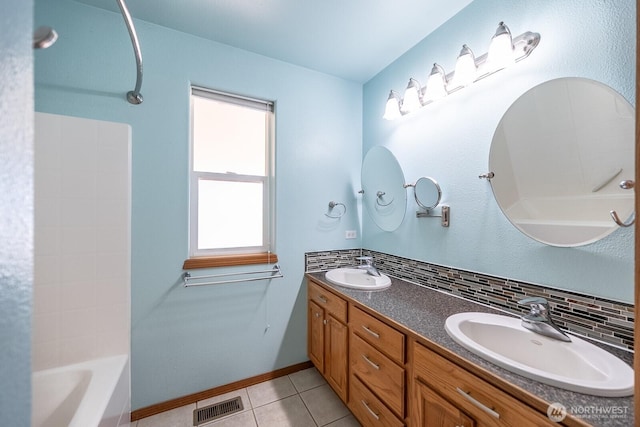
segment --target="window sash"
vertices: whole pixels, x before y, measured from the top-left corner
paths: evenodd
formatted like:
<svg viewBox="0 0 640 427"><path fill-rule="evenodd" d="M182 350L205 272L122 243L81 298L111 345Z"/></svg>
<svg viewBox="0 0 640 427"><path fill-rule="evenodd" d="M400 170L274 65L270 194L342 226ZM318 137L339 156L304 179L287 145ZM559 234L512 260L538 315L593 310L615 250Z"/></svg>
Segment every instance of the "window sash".
<svg viewBox="0 0 640 427"><path fill-rule="evenodd" d="M270 196L269 191L269 182L268 177L264 176L239 175L235 174L222 174L202 172L194 172L192 176L192 181L191 186L194 193L194 201L192 205L192 214L191 241L196 243L192 245L192 256L199 256L215 254L231 254L244 253L267 252L272 251L270 240L271 234L269 205L268 201ZM200 186L203 181L216 182L255 183L262 185L262 225L261 245L251 246L242 246L219 248L199 248L199 238L200 220L199 216L200 212Z"/></svg>
<svg viewBox="0 0 640 427"><path fill-rule="evenodd" d="M237 254L246 254L262 252L270 253L275 252L275 230L274 205L275 201L274 188L274 158L273 154L274 144L273 117L274 103L269 101L263 101L245 97L238 97L207 89L192 87L192 96L200 96L244 106L261 110L267 112L267 122L265 139L266 161L264 176L246 175L230 173L218 173L194 171L194 143L192 134L190 141L190 210L189 257L195 257ZM198 244L199 184L202 180L209 181L250 182L262 183L263 190L262 221L262 245L223 248L199 249ZM193 102L191 102L191 129L193 129Z"/></svg>

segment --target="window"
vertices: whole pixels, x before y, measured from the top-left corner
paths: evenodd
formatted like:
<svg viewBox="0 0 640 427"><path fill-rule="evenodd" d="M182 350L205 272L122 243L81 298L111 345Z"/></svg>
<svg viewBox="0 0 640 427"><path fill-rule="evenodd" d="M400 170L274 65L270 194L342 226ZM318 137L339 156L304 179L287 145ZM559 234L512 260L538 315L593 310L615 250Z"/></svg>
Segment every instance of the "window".
<svg viewBox="0 0 640 427"><path fill-rule="evenodd" d="M190 257L216 257L239 254L232 259L241 260L235 264L253 263L248 258L255 259L255 254L263 254L268 257L262 262L278 261L272 253L274 249L273 181L274 111L272 102L250 99L199 88L192 87L191 100L191 157L190 190ZM252 257L242 257L250 253Z"/></svg>

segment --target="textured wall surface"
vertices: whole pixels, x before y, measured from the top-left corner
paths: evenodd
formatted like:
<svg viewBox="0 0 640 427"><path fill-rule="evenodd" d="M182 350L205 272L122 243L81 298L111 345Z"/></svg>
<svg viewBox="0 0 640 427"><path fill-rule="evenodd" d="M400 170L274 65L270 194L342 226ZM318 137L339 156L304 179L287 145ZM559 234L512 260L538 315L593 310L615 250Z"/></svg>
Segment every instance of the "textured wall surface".
<svg viewBox="0 0 640 427"><path fill-rule="evenodd" d="M0 27L3 33L0 41L0 263L0 348L0 426L30 426L31 377L30 370L30 334L33 269L32 241L33 231L33 107L31 34L33 22L31 1L17 2L1 0Z"/></svg>
<svg viewBox="0 0 640 427"><path fill-rule="evenodd" d="M406 216L400 228L392 233L384 232L375 226L368 214L363 214L363 247L426 262L505 277L627 302L633 301L633 229L619 229L597 243L575 248L548 247L525 236L509 223L495 201L489 184L477 176L488 171L489 150L493 134L503 114L518 97L531 88L550 79L574 76L597 80L611 86L635 106L635 2L631 0L595 1L570 0L559 2L544 0L516 1L476 0L367 83L364 89L363 156L372 146L383 145L393 152L403 169L406 182L413 182L421 176L431 176L439 182L443 191L443 203L451 205L451 227L443 228L436 219L416 219L416 205L410 192ZM490 39L501 19L507 24L514 36L529 31L541 33L541 42L529 58L426 107L413 114L391 122L382 119L386 99L391 88L402 93L411 76L425 84L431 66L435 61L451 72L461 46L466 42L477 55L487 52Z"/></svg>

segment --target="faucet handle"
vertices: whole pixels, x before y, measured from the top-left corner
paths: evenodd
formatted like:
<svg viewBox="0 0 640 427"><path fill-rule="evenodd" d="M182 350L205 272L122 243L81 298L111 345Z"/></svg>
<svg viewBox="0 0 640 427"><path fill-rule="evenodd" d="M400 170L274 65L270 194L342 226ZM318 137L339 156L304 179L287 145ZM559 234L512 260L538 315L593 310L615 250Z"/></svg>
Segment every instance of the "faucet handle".
<svg viewBox="0 0 640 427"><path fill-rule="evenodd" d="M542 297L528 297L522 299L518 301L518 304L527 305L531 305L535 304L544 305L548 306L548 300Z"/></svg>
<svg viewBox="0 0 640 427"><path fill-rule="evenodd" d="M354 259L361 261L365 261L367 264L371 264L373 261L373 257L369 256L359 256Z"/></svg>
<svg viewBox="0 0 640 427"><path fill-rule="evenodd" d="M530 313L524 316L527 320L538 321L543 321L548 319L549 315L549 306L548 302L545 298L541 297L528 297L518 301L518 304L526 305L530 305Z"/></svg>

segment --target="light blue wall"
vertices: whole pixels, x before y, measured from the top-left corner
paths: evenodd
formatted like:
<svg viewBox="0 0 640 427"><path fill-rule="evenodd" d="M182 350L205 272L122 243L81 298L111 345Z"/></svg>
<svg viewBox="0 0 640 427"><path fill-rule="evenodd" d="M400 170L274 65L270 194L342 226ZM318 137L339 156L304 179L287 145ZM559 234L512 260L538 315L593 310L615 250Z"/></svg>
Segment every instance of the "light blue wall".
<svg viewBox="0 0 640 427"><path fill-rule="evenodd" d="M66 0L37 0L35 17L57 28L60 38L54 46L35 58L36 111L129 123L132 127L133 165L132 261L132 406L136 409L308 360L306 353L306 314L303 283L304 251L359 247L360 240L344 240L344 230L360 228L354 188L358 186L361 154L362 90L361 85L140 21L135 21L144 58L143 104L134 107L126 102L123 95L134 87L135 63L129 37L120 15ZM183 260L187 259L189 88L191 82L197 85L276 101L277 165L277 252L285 278L273 281L268 287L263 282L185 289L180 287ZM330 200L345 202L350 210L341 220L327 220L324 215Z"/></svg>
<svg viewBox="0 0 640 427"><path fill-rule="evenodd" d="M363 135L363 156L372 146L383 145L393 152L404 170L406 182L413 182L421 176L433 176L443 188L443 203L451 205L451 227L443 228L436 219L415 219L416 205L410 192L405 223L394 233L383 232L372 223L368 214L363 214L363 247L438 264L532 282L628 302L633 302L633 229L620 229L598 243L576 248L558 248L543 245L523 235L509 223L498 208L488 183L477 178L479 174L487 172L490 143L499 120L513 101L530 88L550 79L571 76L587 77L606 83L635 105L635 0L530 0L524 1L476 0L367 83L364 88ZM487 51L490 38L502 19L516 36L526 31L540 32L542 38L539 46L527 59L415 114L391 122L381 119L390 88L402 93L411 76L424 83L434 61L451 71L462 44L466 43L479 55Z"/></svg>
<svg viewBox="0 0 640 427"><path fill-rule="evenodd" d="M14 2L9 0L0 0L0 26L2 33L0 42L0 344L0 426L30 426L31 379L30 354L33 270L33 90L32 82L33 70L31 39L33 24L33 1Z"/></svg>

